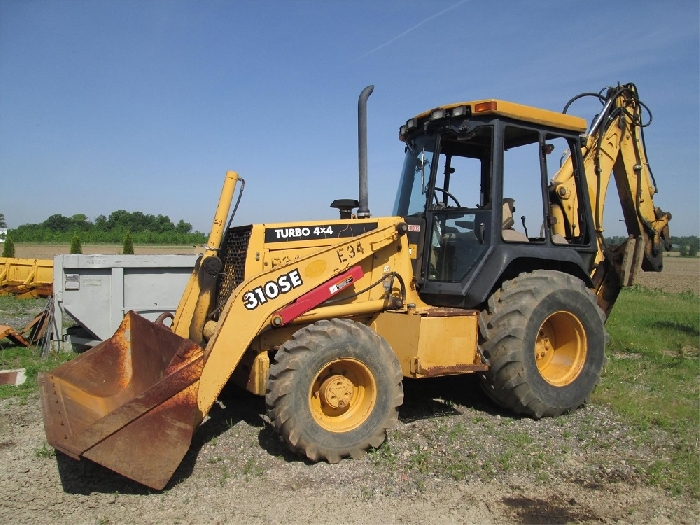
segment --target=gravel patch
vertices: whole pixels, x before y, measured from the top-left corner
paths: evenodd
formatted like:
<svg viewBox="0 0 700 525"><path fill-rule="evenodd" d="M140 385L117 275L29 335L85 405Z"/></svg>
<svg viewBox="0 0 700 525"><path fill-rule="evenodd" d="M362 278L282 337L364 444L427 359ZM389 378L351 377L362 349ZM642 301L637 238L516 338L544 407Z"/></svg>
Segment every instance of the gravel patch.
<svg viewBox="0 0 700 525"><path fill-rule="evenodd" d="M12 523L226 523L233 522L272 523L445 523L697 523L700 517L696 500L673 496L645 484L644 468L669 445L664 433L659 433L656 445L640 444L626 426L605 407L589 406L560 418L537 421L515 418L494 409L473 382L444 378L406 384L406 398L397 428L390 433L388 443L358 460L311 464L287 451L272 430L264 413L264 400L234 388L228 389L197 432L190 450L164 492L154 492L87 460L75 461L54 451L45 444L39 398L33 395L25 405L11 399L0 402L0 520Z"/></svg>

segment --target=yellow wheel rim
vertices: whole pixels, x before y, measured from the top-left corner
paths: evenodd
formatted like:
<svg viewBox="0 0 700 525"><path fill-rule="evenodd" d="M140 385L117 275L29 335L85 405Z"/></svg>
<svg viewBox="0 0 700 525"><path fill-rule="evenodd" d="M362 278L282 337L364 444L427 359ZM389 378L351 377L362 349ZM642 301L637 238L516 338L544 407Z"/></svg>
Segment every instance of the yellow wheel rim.
<svg viewBox="0 0 700 525"><path fill-rule="evenodd" d="M558 311L549 316L542 324L537 335L534 352L536 364L541 375L549 384L559 387L569 385L578 377L584 366L587 354L587 339L585 331L579 319L570 312Z"/></svg>
<svg viewBox="0 0 700 525"><path fill-rule="evenodd" d="M377 398L377 390L373 375L365 365L356 359L344 358L330 362L318 373L310 388L309 397L310 410L315 421L327 431L339 433L350 431L360 426L371 414Z"/></svg>

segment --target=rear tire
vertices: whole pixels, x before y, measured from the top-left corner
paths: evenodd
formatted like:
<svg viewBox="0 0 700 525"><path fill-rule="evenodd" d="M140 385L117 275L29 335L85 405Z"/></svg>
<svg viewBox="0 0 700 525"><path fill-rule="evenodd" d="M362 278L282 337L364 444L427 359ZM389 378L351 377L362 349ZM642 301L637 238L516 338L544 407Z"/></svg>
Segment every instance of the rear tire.
<svg viewBox="0 0 700 525"><path fill-rule="evenodd" d="M506 282L488 301L488 308L480 314L481 351L491 368L481 378L482 388L496 403L515 412L536 418L558 415L577 408L589 400L591 394L598 382L605 362L604 350L608 337L604 327L605 316L597 305L595 295L576 277L558 271L535 271Z"/></svg>
<svg viewBox="0 0 700 525"><path fill-rule="evenodd" d="M332 464L347 456L357 457L370 447L377 447L386 440L386 431L397 425L398 408L403 402L402 371L389 343L365 325L342 319L320 321L299 330L278 351L271 366L267 386L266 400L268 415L274 428L291 449L313 461L326 460Z"/></svg>

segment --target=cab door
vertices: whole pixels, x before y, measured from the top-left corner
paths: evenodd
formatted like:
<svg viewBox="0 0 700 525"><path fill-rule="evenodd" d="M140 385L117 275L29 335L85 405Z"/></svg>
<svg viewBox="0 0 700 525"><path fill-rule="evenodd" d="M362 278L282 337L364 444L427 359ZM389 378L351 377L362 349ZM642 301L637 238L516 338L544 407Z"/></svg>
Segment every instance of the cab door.
<svg viewBox="0 0 700 525"><path fill-rule="evenodd" d="M444 134L439 137L435 165L432 170L425 214L427 229L423 253L422 286L426 293L461 293L457 287L445 285L463 282L485 256L489 247L493 208L491 200L492 190L492 173L493 127L489 125L480 125L471 129L467 137L456 134Z"/></svg>

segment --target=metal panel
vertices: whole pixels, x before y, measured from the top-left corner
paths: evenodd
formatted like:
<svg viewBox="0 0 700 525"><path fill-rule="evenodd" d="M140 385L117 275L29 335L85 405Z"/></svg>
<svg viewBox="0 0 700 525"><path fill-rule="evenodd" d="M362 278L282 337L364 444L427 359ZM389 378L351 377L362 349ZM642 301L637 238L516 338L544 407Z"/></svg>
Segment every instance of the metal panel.
<svg viewBox="0 0 700 525"><path fill-rule="evenodd" d="M54 298L57 324L61 338L66 339L62 321L66 313L73 318L98 341L108 339L118 328L126 312L132 309L153 322L162 312L175 312L198 256L193 255L57 255L54 259Z"/></svg>
<svg viewBox="0 0 700 525"><path fill-rule="evenodd" d="M446 308L432 308L423 312L410 313L386 311L378 315L372 325L376 332L387 340L399 360L404 377L429 377L479 371L484 371L488 368L480 363L477 353L478 311Z"/></svg>

